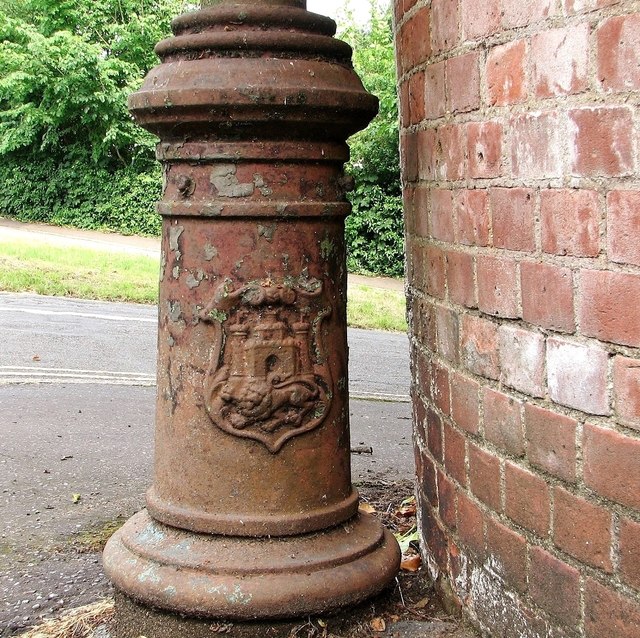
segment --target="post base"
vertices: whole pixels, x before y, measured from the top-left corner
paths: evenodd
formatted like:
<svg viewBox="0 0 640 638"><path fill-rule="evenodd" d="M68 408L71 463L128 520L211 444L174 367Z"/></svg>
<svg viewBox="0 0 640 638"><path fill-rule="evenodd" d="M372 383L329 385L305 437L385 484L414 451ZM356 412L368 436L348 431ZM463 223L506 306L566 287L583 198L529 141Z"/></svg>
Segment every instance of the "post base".
<svg viewBox="0 0 640 638"><path fill-rule="evenodd" d="M145 606L191 617L244 621L295 618L326 613L357 603L379 592L395 578L399 567L400 555L396 539L373 517L361 513L343 524L317 533L297 536L270 538L237 537L201 534L167 526L150 518L145 510L130 519L107 543L103 558L106 573L120 592Z"/></svg>

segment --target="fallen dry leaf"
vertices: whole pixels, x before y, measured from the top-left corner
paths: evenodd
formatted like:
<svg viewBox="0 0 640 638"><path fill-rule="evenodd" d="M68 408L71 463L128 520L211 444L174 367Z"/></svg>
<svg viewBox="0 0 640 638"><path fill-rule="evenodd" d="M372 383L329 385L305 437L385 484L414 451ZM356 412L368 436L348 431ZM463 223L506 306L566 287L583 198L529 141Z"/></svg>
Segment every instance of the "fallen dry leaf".
<svg viewBox="0 0 640 638"><path fill-rule="evenodd" d="M431 600L430 597L426 597L415 603L412 607L415 609L419 610L423 609L428 606Z"/></svg>
<svg viewBox="0 0 640 638"><path fill-rule="evenodd" d="M419 554L414 554L410 555L403 555L401 562L401 569L407 571L414 572L418 570L422 564L422 560Z"/></svg>
<svg viewBox="0 0 640 638"><path fill-rule="evenodd" d="M361 502L358 509L362 512L372 514L370 513L375 513L375 508L370 504L365 502Z"/></svg>
<svg viewBox="0 0 640 638"><path fill-rule="evenodd" d="M383 618L377 617L371 620L370 625L371 629L376 632L384 632L386 628L386 624Z"/></svg>
<svg viewBox="0 0 640 638"><path fill-rule="evenodd" d="M33 361L37 362L41 360L40 356L36 354L32 358Z"/></svg>

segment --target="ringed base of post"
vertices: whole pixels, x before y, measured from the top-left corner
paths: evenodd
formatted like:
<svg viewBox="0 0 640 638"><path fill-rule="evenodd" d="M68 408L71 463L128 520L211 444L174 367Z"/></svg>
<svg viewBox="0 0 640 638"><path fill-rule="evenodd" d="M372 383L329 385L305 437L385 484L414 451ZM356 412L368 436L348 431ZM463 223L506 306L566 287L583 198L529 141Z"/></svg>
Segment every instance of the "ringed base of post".
<svg viewBox="0 0 640 638"><path fill-rule="evenodd" d="M286 537L258 538L199 534L167 526L154 520L144 510L130 519L108 542L103 555L104 569L116 588L127 597L146 606L192 617L245 621L293 618L326 613L360 602L379 592L394 579L399 569L400 555L396 539L371 516L360 513L345 523L318 533Z"/></svg>

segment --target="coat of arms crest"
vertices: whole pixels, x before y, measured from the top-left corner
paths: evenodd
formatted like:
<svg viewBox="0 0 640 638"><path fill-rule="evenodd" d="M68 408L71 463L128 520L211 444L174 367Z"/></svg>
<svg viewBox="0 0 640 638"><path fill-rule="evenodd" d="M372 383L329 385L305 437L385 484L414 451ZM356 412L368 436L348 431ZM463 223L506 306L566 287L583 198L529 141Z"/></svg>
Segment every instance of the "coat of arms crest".
<svg viewBox="0 0 640 638"><path fill-rule="evenodd" d="M205 405L212 422L226 433L262 442L271 453L277 453L289 439L318 427L327 415L332 397L330 372L323 349L321 327L324 320L331 312L330 306L313 311L322 294L322 282L303 273L300 277L286 279L278 283L270 279L248 283L238 288L228 279L219 286L212 301L201 313L201 319L213 323L215 333L211 362L205 380Z"/></svg>

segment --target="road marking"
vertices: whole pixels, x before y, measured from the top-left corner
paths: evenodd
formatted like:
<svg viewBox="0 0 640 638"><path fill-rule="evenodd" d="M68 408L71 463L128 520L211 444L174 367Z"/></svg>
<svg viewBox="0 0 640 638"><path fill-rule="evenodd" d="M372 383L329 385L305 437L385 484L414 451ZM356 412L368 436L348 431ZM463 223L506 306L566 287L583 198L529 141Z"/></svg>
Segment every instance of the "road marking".
<svg viewBox="0 0 640 638"><path fill-rule="evenodd" d="M86 313L70 311L39 310L30 308L14 307L2 307L2 313L13 312L18 312L35 315L52 316L70 316L113 321L122 321L139 322L157 324L157 318L137 317L130 317L122 315L106 315L94 313Z"/></svg>
<svg viewBox="0 0 640 638"><path fill-rule="evenodd" d="M82 384L125 385L151 387L156 385L155 375L146 373L60 368L51 368L31 366L0 366L0 385L21 384ZM352 400L376 401L396 403L409 403L411 398L407 395L377 392L354 391L349 395Z"/></svg>

